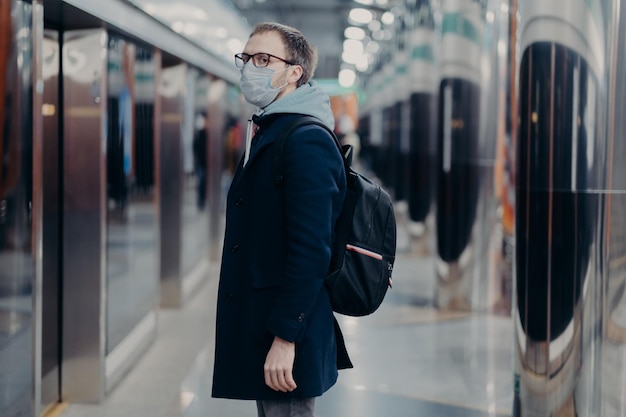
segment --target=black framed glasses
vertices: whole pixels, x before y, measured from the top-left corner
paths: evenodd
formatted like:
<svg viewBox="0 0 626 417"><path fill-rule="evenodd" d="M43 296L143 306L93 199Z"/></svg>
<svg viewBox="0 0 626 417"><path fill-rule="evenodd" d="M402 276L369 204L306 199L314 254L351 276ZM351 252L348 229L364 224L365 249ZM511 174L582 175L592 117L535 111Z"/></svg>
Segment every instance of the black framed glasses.
<svg viewBox="0 0 626 417"><path fill-rule="evenodd" d="M266 67L269 65L271 58L277 59L290 65L294 65L294 63L286 60L277 56L267 53L258 53L254 54L240 53L235 55L235 65L239 68L243 68L251 59L254 67Z"/></svg>

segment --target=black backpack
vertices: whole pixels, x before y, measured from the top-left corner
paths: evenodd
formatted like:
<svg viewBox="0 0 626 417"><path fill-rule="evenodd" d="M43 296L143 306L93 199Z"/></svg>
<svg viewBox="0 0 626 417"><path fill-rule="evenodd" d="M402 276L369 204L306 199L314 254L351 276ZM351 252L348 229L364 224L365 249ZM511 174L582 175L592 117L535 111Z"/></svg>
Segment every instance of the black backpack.
<svg viewBox="0 0 626 417"><path fill-rule="evenodd" d="M392 273L396 248L396 222L391 198L381 187L351 168L352 156L352 147L348 145L342 146L334 133L320 120L314 117L303 115L287 126L282 135L274 144L273 163L274 182L278 187L283 183L282 160L284 142L295 129L304 125L319 125L331 134L342 156L346 173L347 185L346 198L335 228L335 238L329 271L325 282L334 312L351 316L363 316L371 314L380 306L387 291L392 285Z"/></svg>

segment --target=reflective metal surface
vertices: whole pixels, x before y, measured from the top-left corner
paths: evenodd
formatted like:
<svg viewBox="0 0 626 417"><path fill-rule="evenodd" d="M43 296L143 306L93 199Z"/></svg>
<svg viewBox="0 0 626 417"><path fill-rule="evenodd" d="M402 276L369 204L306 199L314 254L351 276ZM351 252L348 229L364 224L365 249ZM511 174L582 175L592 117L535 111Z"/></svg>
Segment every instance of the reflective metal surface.
<svg viewBox="0 0 626 417"><path fill-rule="evenodd" d="M623 356L626 351L626 218L626 143L626 119L624 115L626 108L626 4L622 1L613 3L613 31L610 36L611 66L611 94L609 98L609 129L607 190L611 193L607 195L605 217L608 266L606 270L606 294L603 321L604 327L602 353L602 364L603 372L602 383L603 391L600 403L603 404L602 412L604 416L614 416L623 415L626 408L626 361Z"/></svg>
<svg viewBox="0 0 626 417"><path fill-rule="evenodd" d="M499 81L498 94L498 108L493 110L497 115L497 143L494 173L494 193L498 203L498 223L494 234L499 244L492 253L494 272L490 308L494 312L510 315L512 310L514 265L515 189L514 163L515 155L517 108L517 0L504 0L500 5L502 12L499 23L498 58L499 67L498 74Z"/></svg>
<svg viewBox="0 0 626 417"><path fill-rule="evenodd" d="M43 342L42 338L43 324L43 194L44 160L43 125L42 105L44 88L42 62L43 56L44 11L42 1L36 0L32 3L32 78L33 82L32 101L33 122L32 127L32 154L32 204L31 221L33 225L31 237L35 271L33 286L33 314L34 320L32 332L33 341L31 382L34 388L31 399L31 406L35 416L40 415L42 407L42 387L41 378L43 374Z"/></svg>
<svg viewBox="0 0 626 417"><path fill-rule="evenodd" d="M63 45L63 184L63 346L62 399L72 402L98 402L104 398L105 386L104 359L105 355L106 269L106 198L107 172L106 159L107 35L105 30L65 31Z"/></svg>
<svg viewBox="0 0 626 417"><path fill-rule="evenodd" d="M387 129L388 155L387 159L388 165L388 171L387 186L393 193L395 200L402 201L407 199L408 181L409 143L410 119L410 109L409 105L410 91L407 87L408 81L408 43L405 36L398 36L391 64L392 72L389 86L391 90L393 105L389 108ZM394 19L394 26L400 28L404 24L404 18Z"/></svg>
<svg viewBox="0 0 626 417"><path fill-rule="evenodd" d="M43 42L43 59L42 64L44 87L44 102L41 108L43 119L43 128L45 140L43 144L43 224L43 276L42 345L42 405L50 404L59 400L60 352L61 347L60 338L61 325L60 321L61 259L61 225L62 213L60 157L60 115L59 90L60 48L58 32L47 30Z"/></svg>
<svg viewBox="0 0 626 417"><path fill-rule="evenodd" d="M158 98L161 110L160 115L159 173L160 189L160 219L161 241L160 267L161 283L161 307L181 307L183 294L181 270L182 256L181 246L183 183L183 157L182 134L184 107L183 101L186 84L187 64L179 64L162 69L158 92Z"/></svg>
<svg viewBox="0 0 626 417"><path fill-rule="evenodd" d="M155 64L151 49L135 45L114 34L109 34L108 40L107 109L107 235L106 333L106 386L109 391L151 340L156 336L156 323L148 327L131 347L126 341L136 339L135 332L145 317L154 312L158 304L160 285L158 253L158 223L154 176L154 103L156 95ZM123 354L119 353L116 365L112 367L110 357L123 343L127 344Z"/></svg>
<svg viewBox="0 0 626 417"><path fill-rule="evenodd" d="M0 5L0 94L0 361L2 368L0 375L0 415L7 416L31 415L35 410L34 406L36 394L34 381L36 345L35 335L37 307L35 274L37 240L36 227L32 222L33 197L36 193L33 187L33 61L33 8L30 4L19 1L2 1Z"/></svg>
<svg viewBox="0 0 626 417"><path fill-rule="evenodd" d="M462 2L442 1L441 34L440 83L438 101L438 120L437 141L438 145L436 221L437 254L440 260L437 265L437 306L456 309L471 309L471 278L469 272L471 259L471 240L480 190L479 185L478 148L480 121L481 68L480 61L485 21L480 3L468 0Z"/></svg>
<svg viewBox="0 0 626 417"><path fill-rule="evenodd" d="M437 152L436 244L438 260L436 269L437 279L437 306L445 308L481 311L491 310L499 294L494 294L492 288L499 284L498 278L493 276L493 254L498 246L496 209L497 205L493 184L497 140L500 120L498 109L505 105L502 99L505 89L503 66L507 51L508 29L508 9L504 9L500 1L483 2L471 0L458 1L444 0L441 4L439 69L441 78L438 95Z"/></svg>
<svg viewBox="0 0 626 417"><path fill-rule="evenodd" d="M227 84L221 81L215 83L208 75L184 64L163 68L160 82L161 130L159 169L161 180L160 192L161 246L161 307L180 307L207 277L210 258L217 259L217 253L211 253L211 248L217 249L221 229L219 225L219 214L222 208L224 153L223 141L227 141L230 130L234 125L225 122L229 104Z"/></svg>
<svg viewBox="0 0 626 417"><path fill-rule="evenodd" d="M398 201L404 197L402 188L398 189L398 175L400 140L401 114L402 104L397 96L394 82L395 66L393 61L396 50L389 50L387 53L386 62L382 70L383 76L383 94L385 98L381 104L382 110L382 143L380 155L380 165L377 173L382 181L383 185L390 193L394 200Z"/></svg>
<svg viewBox="0 0 626 417"><path fill-rule="evenodd" d="M510 127L507 133L507 117L512 110L509 97L514 97L509 78L510 57L515 55L515 44L511 39L511 22L517 16L509 4L509 0L492 0L484 10L485 18L485 30L481 71L482 92L481 97L481 113L478 149L478 159L474 162L479 168L480 187L473 241L472 291L471 296L473 309L509 316L511 311L513 284L513 270L512 261L513 255L511 231L507 227L503 214L505 210L512 209L512 205L502 194L508 191L509 195L513 195L510 176L513 164L502 160L500 146L510 143ZM507 174L506 180L501 179Z"/></svg>
<svg viewBox="0 0 626 417"><path fill-rule="evenodd" d="M408 70L409 74L410 96L407 107L409 111L409 150L408 173L408 212L412 227L410 231L414 237L422 239L418 242L426 254L430 252L429 242L432 232L427 228L432 227L432 209L436 187L436 147L437 87L438 79L435 60L436 40L433 2L429 0L415 2L413 6L409 6L407 17L408 40L407 50L409 58Z"/></svg>
<svg viewBox="0 0 626 417"><path fill-rule="evenodd" d="M367 169L371 170L373 176L377 177L380 183L384 185L388 184L388 179L385 171L388 169L386 160L387 152L387 145L385 141L388 123L385 118L388 113L388 108L391 104L390 102L393 98L388 85L385 69L387 69L382 67L372 75L368 81L367 87L367 95L373 97L377 97L377 100L372 100L366 104L362 112L369 114L369 126L368 133L361 137L362 147L360 155L362 161Z"/></svg>
<svg viewBox="0 0 626 417"><path fill-rule="evenodd" d="M623 137L615 135L623 130L623 97L616 98L624 92L623 35L623 11L618 0L574 1L564 8L560 1L520 0L519 124L516 151L516 291L514 317L516 329L516 386L514 416L623 416L623 350L616 341L605 343L613 315L605 316L606 312L617 311L623 278L619 278L619 259L624 254L618 238L625 233L621 214L614 220L610 213L620 206L623 189L619 190L624 162Z"/></svg>
<svg viewBox="0 0 626 417"><path fill-rule="evenodd" d="M209 258L211 262L219 263L224 230L222 213L225 209L225 200L227 189L239 159L243 153L245 122L251 111L250 105L245 102L237 87L229 84L222 80L211 78L208 96L208 124L209 140L208 149L209 175L207 180L208 186L209 228L210 233L209 248ZM226 141L219 139L226 136ZM227 140L231 145L226 145Z"/></svg>
<svg viewBox="0 0 626 417"><path fill-rule="evenodd" d="M208 185L209 134L208 105L210 81L207 75L201 73L195 69L190 69L187 74L185 104L182 135L184 181L183 186L182 204L181 257L181 273L184 278L201 262L208 260L209 252L209 213L207 201Z"/></svg>

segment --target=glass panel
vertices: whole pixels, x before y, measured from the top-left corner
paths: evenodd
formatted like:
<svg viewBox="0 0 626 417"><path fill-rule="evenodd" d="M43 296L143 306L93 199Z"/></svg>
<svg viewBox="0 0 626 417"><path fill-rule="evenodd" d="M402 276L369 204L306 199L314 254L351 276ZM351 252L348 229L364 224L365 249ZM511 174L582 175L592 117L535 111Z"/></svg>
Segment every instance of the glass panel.
<svg viewBox="0 0 626 417"><path fill-rule="evenodd" d="M0 3L0 92L0 363L2 367L0 374L0 416L32 415L32 360L33 340L31 328L32 300L32 284L35 274L31 240L32 166L32 39L31 34L32 6L16 1L10 2L4 1Z"/></svg>
<svg viewBox="0 0 626 417"><path fill-rule="evenodd" d="M154 180L154 130L153 126L155 89L154 85L155 63L151 51L133 45L115 36L110 36L108 48L108 102L107 186L107 354L113 350L156 305L158 293L157 244L158 240Z"/></svg>
<svg viewBox="0 0 626 417"><path fill-rule="evenodd" d="M184 178L182 226L182 259L181 272L183 277L188 273L203 259L207 259L209 252L208 244L209 230L209 224L208 207L206 199L207 194L208 142L208 96L209 80L205 75L199 74L197 70L193 69L188 71L187 90L196 93L186 95L185 102L182 144L183 148Z"/></svg>

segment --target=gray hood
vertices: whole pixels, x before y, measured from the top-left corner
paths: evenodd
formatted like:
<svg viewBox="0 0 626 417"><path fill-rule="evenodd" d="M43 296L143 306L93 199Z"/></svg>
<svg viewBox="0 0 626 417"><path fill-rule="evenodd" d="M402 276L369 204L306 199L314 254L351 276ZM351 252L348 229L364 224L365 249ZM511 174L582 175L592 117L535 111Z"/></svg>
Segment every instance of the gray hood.
<svg viewBox="0 0 626 417"><path fill-rule="evenodd" d="M264 117L273 114L280 114L291 113L308 115L316 117L329 127L329 129L334 130L335 124L334 116L330 104L330 98L322 89L318 87L316 82L312 80L307 83L302 85L292 92L280 98L262 109L258 109L254 115L258 117ZM249 159L251 145L252 131L252 117L248 121L246 137L246 143L244 159L244 167Z"/></svg>
<svg viewBox="0 0 626 417"><path fill-rule="evenodd" d="M294 91L273 102L256 114L264 116L280 113L293 113L309 115L319 118L332 130L334 129L335 121L330 105L330 101L329 97L322 89L318 87L316 82L312 80L307 83L299 87Z"/></svg>

